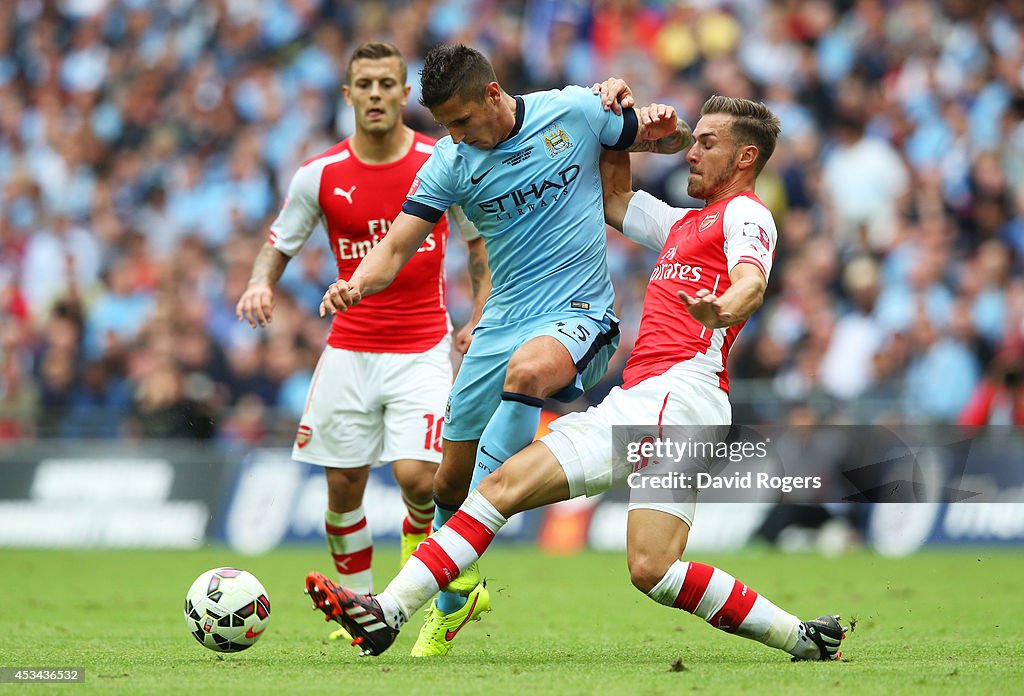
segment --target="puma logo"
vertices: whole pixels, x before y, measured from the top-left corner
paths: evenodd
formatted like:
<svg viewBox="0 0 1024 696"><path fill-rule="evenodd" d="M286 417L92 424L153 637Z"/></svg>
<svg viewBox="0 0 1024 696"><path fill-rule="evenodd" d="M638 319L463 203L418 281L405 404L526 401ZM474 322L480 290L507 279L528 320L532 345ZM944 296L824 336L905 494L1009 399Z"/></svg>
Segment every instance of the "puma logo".
<svg viewBox="0 0 1024 696"><path fill-rule="evenodd" d="M353 203L352 196L353 192L356 190L356 186L354 185L347 191L346 191L339 187L335 187L333 191L334 195L343 197L351 204Z"/></svg>

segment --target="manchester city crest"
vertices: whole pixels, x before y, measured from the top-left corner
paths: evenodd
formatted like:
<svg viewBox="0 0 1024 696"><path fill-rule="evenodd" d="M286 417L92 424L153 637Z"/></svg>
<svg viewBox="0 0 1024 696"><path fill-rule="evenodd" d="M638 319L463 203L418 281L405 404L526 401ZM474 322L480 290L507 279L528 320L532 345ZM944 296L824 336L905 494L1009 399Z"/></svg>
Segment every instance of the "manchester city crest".
<svg viewBox="0 0 1024 696"><path fill-rule="evenodd" d="M559 122L556 122L543 131L543 138L547 155L552 158L556 157L572 148L573 142L570 136L563 128Z"/></svg>

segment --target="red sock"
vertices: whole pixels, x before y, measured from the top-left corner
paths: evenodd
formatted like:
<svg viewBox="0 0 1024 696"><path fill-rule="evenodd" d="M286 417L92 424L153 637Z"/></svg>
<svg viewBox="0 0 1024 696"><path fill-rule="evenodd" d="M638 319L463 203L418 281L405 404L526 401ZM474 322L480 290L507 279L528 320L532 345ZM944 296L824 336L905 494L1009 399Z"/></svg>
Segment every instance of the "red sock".
<svg viewBox="0 0 1024 696"><path fill-rule="evenodd" d="M429 533L434 514L435 506L432 500L426 503L418 504L411 501L403 494L403 501L407 510L407 514L403 521L402 528L402 533L405 535L422 534Z"/></svg>

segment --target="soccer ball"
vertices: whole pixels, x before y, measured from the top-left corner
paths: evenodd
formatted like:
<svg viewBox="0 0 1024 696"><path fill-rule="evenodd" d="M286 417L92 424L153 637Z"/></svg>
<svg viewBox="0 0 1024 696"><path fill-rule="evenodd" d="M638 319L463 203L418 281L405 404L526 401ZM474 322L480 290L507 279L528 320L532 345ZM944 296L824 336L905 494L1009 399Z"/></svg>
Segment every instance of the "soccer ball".
<svg viewBox="0 0 1024 696"><path fill-rule="evenodd" d="M197 641L206 648L219 652L238 652L251 647L265 631L269 621L270 605L266 590L256 577L246 571L230 567L222 567L209 570L200 575L190 587L185 598L184 615L190 631Z"/></svg>

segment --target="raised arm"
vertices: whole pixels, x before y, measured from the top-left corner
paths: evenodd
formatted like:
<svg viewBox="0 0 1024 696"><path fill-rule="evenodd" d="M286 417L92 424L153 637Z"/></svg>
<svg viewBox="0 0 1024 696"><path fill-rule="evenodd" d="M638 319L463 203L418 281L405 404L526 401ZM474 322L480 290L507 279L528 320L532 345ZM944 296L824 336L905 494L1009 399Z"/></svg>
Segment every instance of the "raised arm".
<svg viewBox="0 0 1024 696"><path fill-rule="evenodd" d="M652 104L640 109L637 114L639 126L636 141L627 149L631 152L652 152L660 154L674 154L682 151L689 147L693 141L691 128L683 119L679 118L673 107L662 104Z"/></svg>
<svg viewBox="0 0 1024 696"><path fill-rule="evenodd" d="M335 314L357 304L363 296L374 294L386 288L421 245L435 224L415 216L400 212L384 237L363 259L349 280L338 279L328 287L320 307L320 315Z"/></svg>
<svg viewBox="0 0 1024 696"><path fill-rule="evenodd" d="M645 151L663 154L675 154L689 147L692 143L692 130L685 120L679 118L674 108L667 105L655 103L637 110L638 130L633 143L627 150L635 152ZM591 87L594 93L600 95L605 109L620 114L623 108L635 107L635 99L631 89L625 81L619 78L609 78L601 83L596 83Z"/></svg>
<svg viewBox="0 0 1024 696"><path fill-rule="evenodd" d="M633 196L631 176L630 156L627 151L619 151L604 149L599 162L603 193L604 214L606 223L619 231L623 230L624 219L629 203Z"/></svg>
<svg viewBox="0 0 1024 696"><path fill-rule="evenodd" d="M274 248L268 242L263 245L256 257L248 284L236 306L236 317L240 320L244 317L253 328L267 326L272 320L272 314L275 306L273 289L281 277L291 257Z"/></svg>

